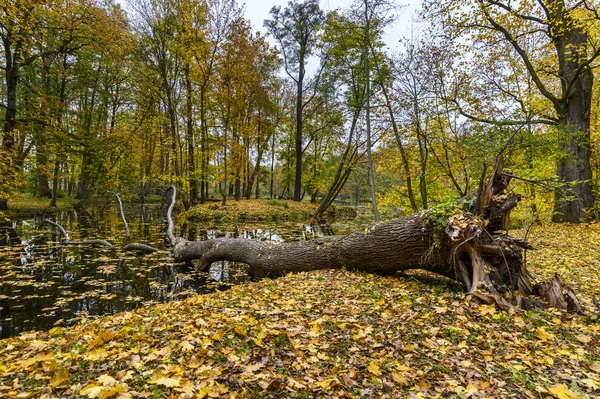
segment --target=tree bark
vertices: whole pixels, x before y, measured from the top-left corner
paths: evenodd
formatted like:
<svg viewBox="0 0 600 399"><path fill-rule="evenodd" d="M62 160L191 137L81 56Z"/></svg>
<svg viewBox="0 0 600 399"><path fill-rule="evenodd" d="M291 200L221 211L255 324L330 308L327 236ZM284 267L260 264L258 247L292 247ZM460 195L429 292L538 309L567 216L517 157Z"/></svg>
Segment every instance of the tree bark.
<svg viewBox="0 0 600 399"><path fill-rule="evenodd" d="M295 171L295 179L293 201L301 201L302 181L302 148L303 150L302 141L303 113L303 84L305 72L304 59L303 55L301 53L300 60L299 71L297 84L296 103L296 122L295 145L295 158L296 162Z"/></svg>
<svg viewBox="0 0 600 399"><path fill-rule="evenodd" d="M189 204L191 208L197 204L198 196L198 183L195 175L196 169L194 153L195 149L194 136L193 107L193 90L190 75L190 67L187 63L184 68L186 91L186 124L187 128L188 162L188 175L190 190L190 197Z"/></svg>
<svg viewBox="0 0 600 399"><path fill-rule="evenodd" d="M377 224L362 231L345 236L328 236L309 241L278 244L241 238L189 242L173 236L173 223L170 216L175 202L175 190L169 212L169 236L174 247L173 252L176 261L185 262L198 261L198 269L205 270L216 261L233 261L247 263L251 277L275 277L286 273L336 268L388 274L411 269L423 269L458 281L468 293L487 303L494 303L506 310L516 307L528 308L537 301L529 299L533 295L539 295L552 306L578 313L583 309L573 292L558 276L546 283L535 284L523 261L523 248L531 248L526 242L500 233L506 227L510 213L521 198L518 194L505 194L511 177L502 173L502 160L499 160L490 178L486 179L485 169L478 191L458 201L456 208L449 214L441 214L435 210L428 211L405 218Z"/></svg>
<svg viewBox="0 0 600 399"><path fill-rule="evenodd" d="M555 191L555 209L553 221L577 223L590 218L593 214L594 200L592 189L592 174L590 162L591 139L590 134L590 117L592 104L593 72L587 67L578 76L576 71L580 68L581 60L572 54L577 49L586 46L587 36L577 29L575 29L557 43L561 64L561 75L574 79L570 90L563 81L563 100L557 110L559 117L559 146L561 153L557 167L557 173L562 182L566 184L572 183L572 187Z"/></svg>

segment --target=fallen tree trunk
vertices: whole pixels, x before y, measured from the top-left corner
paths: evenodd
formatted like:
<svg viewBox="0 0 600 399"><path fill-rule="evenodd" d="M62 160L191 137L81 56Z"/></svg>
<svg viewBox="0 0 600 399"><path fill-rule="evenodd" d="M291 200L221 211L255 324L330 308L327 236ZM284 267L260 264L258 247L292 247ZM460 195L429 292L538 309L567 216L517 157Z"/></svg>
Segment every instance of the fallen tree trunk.
<svg viewBox="0 0 600 399"><path fill-rule="evenodd" d="M172 211L175 203L176 192L174 187L168 214L169 224L168 234L173 246L173 253L176 261L186 262L197 261L200 269L205 270L214 262L226 260L247 263L251 277L279 276L285 273L331 268L342 268L377 273L390 273L411 269L422 269L459 281L468 293L489 304L494 303L506 310L516 307L528 308L542 303L533 296L539 297L553 307L575 312L582 312L582 307L573 291L557 276L548 282L536 284L523 263L523 249L531 247L525 242L502 233L509 223L511 211L521 198L516 194L505 194L511 177L503 172L503 160L498 159L491 177L487 178L484 170L478 191L462 199L453 206L424 212L405 218L377 224L362 231L345 236L329 236L310 241L277 244L241 238L189 242L173 235Z"/></svg>

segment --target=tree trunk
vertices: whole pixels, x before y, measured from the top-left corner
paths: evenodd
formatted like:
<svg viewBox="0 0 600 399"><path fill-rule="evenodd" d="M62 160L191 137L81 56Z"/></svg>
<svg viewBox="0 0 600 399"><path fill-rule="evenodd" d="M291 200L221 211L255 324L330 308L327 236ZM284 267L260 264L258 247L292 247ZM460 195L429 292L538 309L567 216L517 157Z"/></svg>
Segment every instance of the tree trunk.
<svg viewBox="0 0 600 399"><path fill-rule="evenodd" d="M506 310L515 306L528 307L534 303L528 297L538 295L549 302L551 306L577 312L583 310L574 293L557 277L546 283L535 285L523 262L523 248L531 248L527 243L499 232L506 227L510 213L520 199L519 195L505 193L511 178L502 173L502 160L499 160L492 176L487 181L484 171L478 191L458 202L453 212L442 214L435 210L375 225L362 231L345 236L328 236L309 241L278 244L241 238L189 242L173 236L173 223L169 213L169 236L174 246L173 252L176 261L187 262L199 260L198 269L207 270L212 263L225 260L247 263L251 277L274 277L287 273L332 268L338 268L388 274L410 269L423 269L458 281L468 293L487 303L494 303ZM171 212L175 202L175 194L170 208ZM472 209L464 210L472 203Z"/></svg>
<svg viewBox="0 0 600 399"><path fill-rule="evenodd" d="M584 69L577 77L576 72L580 67L580 61L570 53L587 44L587 36L575 28L564 39L564 43L559 43L562 76L575 77L569 92L567 86L563 83L563 92L568 91L562 103L562 109L556 109L559 116L559 147L562 153L558 161L557 170L558 177L566 184L572 184L572 186L555 191L555 212L552 221L577 223L592 217L594 202L592 190L592 175L590 163L590 118L592 102L593 74L589 68Z"/></svg>
<svg viewBox="0 0 600 399"><path fill-rule="evenodd" d="M418 207L415 200L412 187L412 180L407 156L399 131L394 114L389 94L384 83L380 81L380 86L384 95L386 107L388 111L392 128L396 142L400 151L401 158L404 174L404 179L406 183L407 193L413 212L418 212Z"/></svg>
<svg viewBox="0 0 600 399"><path fill-rule="evenodd" d="M186 118L187 134L188 156L188 175L190 190L190 195L189 204L191 208L197 204L198 196L198 184L195 174L196 170L194 152L195 151L194 136L193 107L193 90L190 75L190 68L187 63L184 68L186 88Z"/></svg>
<svg viewBox="0 0 600 399"><path fill-rule="evenodd" d="M297 84L296 113L296 123L295 146L295 158L296 162L294 192L293 199L295 201L301 201L302 181L302 155L303 151L302 140L303 114L303 81L305 72L304 61L304 57L301 56L300 61L299 72Z"/></svg>
<svg viewBox="0 0 600 399"><path fill-rule="evenodd" d="M568 11L564 1L551 1L549 9L551 25L555 25L553 42L557 51L562 97L554 102L559 124L559 147L562 153L557 166L557 174L566 187L555 191L555 210L552 221L578 223L592 216L594 201L592 190L592 173L590 163L590 118L592 102L593 74L587 58L589 49L588 35L579 24L574 21L572 12Z"/></svg>

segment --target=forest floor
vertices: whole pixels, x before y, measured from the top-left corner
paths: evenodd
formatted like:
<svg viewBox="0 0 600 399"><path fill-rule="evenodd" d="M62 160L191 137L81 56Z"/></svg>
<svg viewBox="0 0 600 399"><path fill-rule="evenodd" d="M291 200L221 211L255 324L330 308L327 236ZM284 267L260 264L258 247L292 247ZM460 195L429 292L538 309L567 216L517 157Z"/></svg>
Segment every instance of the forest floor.
<svg viewBox="0 0 600 399"><path fill-rule="evenodd" d="M228 199L226 206L222 206L220 202L208 202L204 204L198 205L187 212L188 219L195 221L234 222L259 221L302 221L310 219L315 211L317 204L312 204L308 202L298 202L286 200L270 199L272 200L254 199L236 201L232 199Z"/></svg>
<svg viewBox="0 0 600 399"><path fill-rule="evenodd" d="M591 398L600 396L600 324L591 297L600 293L600 223L588 225L549 225L533 229L531 241L539 250L528 252L529 267L536 278L545 278L557 271L572 283L587 305L587 315L571 315L555 310L507 313L474 301L450 281L420 272L390 278L342 270L292 274L273 280L268 279L231 288L226 291L86 321L69 328L55 328L48 332L32 332L0 342L0 397L57 397L121 398L140 397L306 398L325 397L356 398L508 398Z"/></svg>

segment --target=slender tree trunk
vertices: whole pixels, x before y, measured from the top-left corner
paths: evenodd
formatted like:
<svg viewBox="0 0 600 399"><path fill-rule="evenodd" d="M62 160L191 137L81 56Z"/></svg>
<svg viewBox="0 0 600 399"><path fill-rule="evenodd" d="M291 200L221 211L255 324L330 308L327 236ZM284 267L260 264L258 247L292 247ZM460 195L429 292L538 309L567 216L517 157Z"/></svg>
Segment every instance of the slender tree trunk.
<svg viewBox="0 0 600 399"><path fill-rule="evenodd" d="M275 148L275 134L273 134L271 140L271 158L270 179L270 189L269 191L270 199L273 199L274 191L274 170Z"/></svg>
<svg viewBox="0 0 600 399"><path fill-rule="evenodd" d="M186 112L188 159L188 175L190 190L190 195L189 204L191 208L197 204L198 194L198 183L195 174L196 170L194 153L195 151L194 132L193 113L193 96L192 83L190 77L190 67L187 63L184 69L186 88Z"/></svg>
<svg viewBox="0 0 600 399"><path fill-rule="evenodd" d="M370 25L370 20L368 6L368 0L364 0L365 10L365 20L364 45L365 67L365 89L366 103L365 107L366 115L367 143L367 152L368 176L371 198L372 207L376 222L380 222L380 215L378 210L375 185L373 168L372 145L371 129L370 110L370 71L369 67L370 49L369 43Z"/></svg>
<svg viewBox="0 0 600 399"><path fill-rule="evenodd" d="M206 161L207 155L206 146L207 132L206 109L205 100L206 94L204 88L201 92L200 102L201 132L201 141L200 145L201 157L200 190L200 203L205 203L206 199L205 181L206 177Z"/></svg>
<svg viewBox="0 0 600 399"><path fill-rule="evenodd" d="M302 146L303 141L302 139L303 117L303 84L305 72L304 59L303 55L300 55L300 62L297 86L296 111L296 123L295 146L295 158L296 162L294 192L293 199L295 201L301 201L302 183Z"/></svg>
<svg viewBox="0 0 600 399"><path fill-rule="evenodd" d="M1 179L7 187L2 187L3 191L13 184L13 180L16 173L15 164L14 166L16 156L15 149L16 144L15 141L14 130L16 125L17 105L17 94L18 72L17 66L12 59L11 55L10 41L5 40L5 55L9 57L6 61L7 68L5 72L6 96L6 105L3 130L2 143L2 147L0 148L1 164L3 175ZM8 197L3 193L0 194L0 210L8 210Z"/></svg>
<svg viewBox="0 0 600 399"><path fill-rule="evenodd" d="M222 206L226 206L227 197L228 191L228 174L227 151L227 145L228 141L227 136L227 128L225 128L224 131L224 143L223 147L224 159L224 174L222 194Z"/></svg>
<svg viewBox="0 0 600 399"><path fill-rule="evenodd" d="M246 190L246 198L250 200L253 185L256 180L257 189L258 191L258 181L259 175L260 165L262 161L262 157L264 152L264 147L260 147L260 141L257 145L257 154L256 161L248 182L248 186ZM257 196L258 199L258 193Z"/></svg>
<svg viewBox="0 0 600 399"><path fill-rule="evenodd" d="M342 156L333 181L327 192L321 200L319 206L315 212L316 216L322 215L332 204L335 199L344 186L353 168L355 160L356 149L353 150L353 140L355 131L361 111L361 107L357 107L354 111L348 139L347 141L345 150Z"/></svg>
<svg viewBox="0 0 600 399"><path fill-rule="evenodd" d="M419 210L415 200L412 185L412 181L408 159L399 131L394 114L389 94L383 82L379 84L381 85L390 119L395 138L401 155L401 159L403 167L407 189L407 193L413 212L417 212Z"/></svg>

